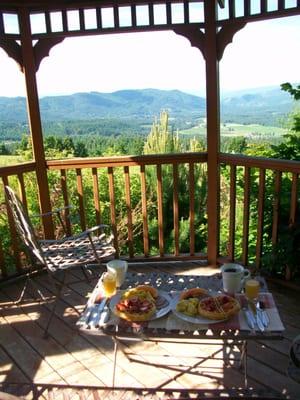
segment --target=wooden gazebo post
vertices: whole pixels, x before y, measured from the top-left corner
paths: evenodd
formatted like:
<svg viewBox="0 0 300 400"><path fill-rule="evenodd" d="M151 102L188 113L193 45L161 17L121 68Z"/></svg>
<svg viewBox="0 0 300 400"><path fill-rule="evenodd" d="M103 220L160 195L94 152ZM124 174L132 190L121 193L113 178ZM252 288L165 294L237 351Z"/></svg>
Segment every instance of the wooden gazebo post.
<svg viewBox="0 0 300 400"><path fill-rule="evenodd" d="M21 38L22 60L22 70L24 74L27 96L27 108L30 130L32 141L33 155L36 165L36 172L38 187L40 209L42 213L48 213L51 209L50 198L45 155L43 142L43 138L41 121L38 94L36 78L36 67L34 50L31 37L30 17L28 9L24 7L25 8L19 9L19 22ZM44 233L46 238L50 238L54 236L52 217L43 217L43 223Z"/></svg>
<svg viewBox="0 0 300 400"><path fill-rule="evenodd" d="M216 265L219 246L219 208L220 186L219 165L218 161L220 148L220 104L219 81L219 67L217 43L217 32L216 17L217 5L215 1L204 1L205 28L204 51L206 74L206 104L207 126L207 154L208 176L208 199L207 204L208 226L208 234L207 253L209 265Z"/></svg>

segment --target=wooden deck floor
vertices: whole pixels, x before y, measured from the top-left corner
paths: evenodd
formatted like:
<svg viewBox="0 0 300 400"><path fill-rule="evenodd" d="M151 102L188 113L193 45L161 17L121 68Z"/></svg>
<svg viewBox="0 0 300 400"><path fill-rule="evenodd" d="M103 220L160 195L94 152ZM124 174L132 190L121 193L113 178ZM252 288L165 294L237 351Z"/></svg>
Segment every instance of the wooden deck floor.
<svg viewBox="0 0 300 400"><path fill-rule="evenodd" d="M96 282L89 284L85 281L80 270L74 270L68 276L68 283L62 300L57 307L54 319L50 327L50 335L46 340L43 336L43 330L52 305L53 294L46 275L35 276L35 281L48 300L39 302L35 298L33 289L28 290L25 300L20 305L13 304L20 292L22 282L2 286L0 290L0 390L18 395L30 399L62 398L83 399L112 398L107 391L105 395L102 388L110 387L112 383L113 343L110 337L89 336L78 331L75 325L79 314L83 309L89 293ZM243 388L243 375L236 360L234 350L230 355L230 365L224 366L221 357L223 350L221 346L162 343L126 343L125 349L132 361L119 352L118 356L116 385L121 388L133 387L138 388L155 388L161 391L171 388L175 390L192 389L218 389L221 393L224 388ZM250 343L248 364L249 390L267 390L267 394L274 391L281 394L287 399L300 399L300 385L286 375L289 360L288 353L292 339L300 332L299 293L269 284L269 288L273 293L283 322L286 328L283 341ZM131 270L151 271L155 268L166 272L183 273L212 273L212 270L202 268L195 262L186 263L134 264L130 266ZM119 392L119 398L141 398L138 394L122 397Z"/></svg>

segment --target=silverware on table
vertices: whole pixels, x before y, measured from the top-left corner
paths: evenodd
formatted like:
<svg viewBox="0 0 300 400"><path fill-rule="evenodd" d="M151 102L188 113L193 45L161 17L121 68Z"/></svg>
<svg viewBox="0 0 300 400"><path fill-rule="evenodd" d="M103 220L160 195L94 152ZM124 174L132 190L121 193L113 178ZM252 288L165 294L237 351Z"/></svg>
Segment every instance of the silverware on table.
<svg viewBox="0 0 300 400"><path fill-rule="evenodd" d="M85 309L76 323L76 325L82 327L87 325L90 318L91 314L93 310L93 306L92 305L88 305Z"/></svg>
<svg viewBox="0 0 300 400"><path fill-rule="evenodd" d="M87 325L92 329L99 325L99 321L105 307L107 303L108 299L109 298L103 298L99 304L94 304L90 315L88 320Z"/></svg>
<svg viewBox="0 0 300 400"><path fill-rule="evenodd" d="M270 322L269 317L266 310L265 309L265 305L263 301L258 301L256 305L257 312L259 315L261 319L264 326L266 327L268 326Z"/></svg>
<svg viewBox="0 0 300 400"><path fill-rule="evenodd" d="M248 309L253 316L256 324L259 330L259 331L263 332L265 330L265 326L263 323L259 312L257 312L257 310L256 306L253 301L248 301Z"/></svg>
<svg viewBox="0 0 300 400"><path fill-rule="evenodd" d="M255 321L254 317L248 309L249 308L244 307L243 309L246 320L249 327L253 330L255 327Z"/></svg>

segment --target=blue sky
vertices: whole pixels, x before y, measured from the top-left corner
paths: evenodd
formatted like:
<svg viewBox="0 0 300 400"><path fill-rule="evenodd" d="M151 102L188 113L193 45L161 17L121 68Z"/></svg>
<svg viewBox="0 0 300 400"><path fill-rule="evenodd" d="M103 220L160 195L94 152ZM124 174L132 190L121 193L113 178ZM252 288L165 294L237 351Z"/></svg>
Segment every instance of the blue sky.
<svg viewBox="0 0 300 400"><path fill-rule="evenodd" d="M43 60L37 75L39 96L95 91L108 92L124 89L156 88L161 89L176 89L195 94L205 94L205 74L203 57L199 50L192 47L187 39L172 32L150 32L137 34L120 34L66 39L51 50L50 56ZM300 82L300 16L261 22L250 23L234 36L233 42L226 49L220 64L221 91L239 90L267 86L278 86L285 81ZM24 79L15 62L0 48L0 96L14 96L25 95Z"/></svg>

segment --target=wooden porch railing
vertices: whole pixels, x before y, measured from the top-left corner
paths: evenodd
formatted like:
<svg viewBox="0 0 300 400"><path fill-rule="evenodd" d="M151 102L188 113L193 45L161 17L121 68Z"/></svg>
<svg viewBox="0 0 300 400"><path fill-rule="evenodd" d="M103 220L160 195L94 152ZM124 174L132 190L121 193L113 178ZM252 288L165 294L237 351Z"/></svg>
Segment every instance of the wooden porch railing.
<svg viewBox="0 0 300 400"><path fill-rule="evenodd" d="M47 162L50 199L53 209L72 204L78 207L80 217L77 225L66 224L70 234L77 227L83 229L97 223L109 223L114 233L117 256L131 260L143 260L206 259L207 223L206 195L207 153L186 153L180 154L132 156L55 160ZM219 159L221 173L220 220L221 242L215 244L220 255L219 260L237 260L246 265L253 264L259 267L264 253L269 246L276 243L280 219L288 207L289 223L295 223L298 197L298 176L300 169L300 163L295 162L237 155L220 154ZM6 210L3 187L0 192L1 206L0 232L1 236L0 257L1 279L24 273L24 256L18 243L13 222L10 215ZM35 162L0 168L0 174L3 185L9 184L18 192L29 214L38 214L37 203L37 181L35 175ZM39 232L41 229L40 221L34 221ZM282 190L283 183L288 192ZM199 222L199 213L203 218ZM272 222L266 226L267 220Z"/></svg>

